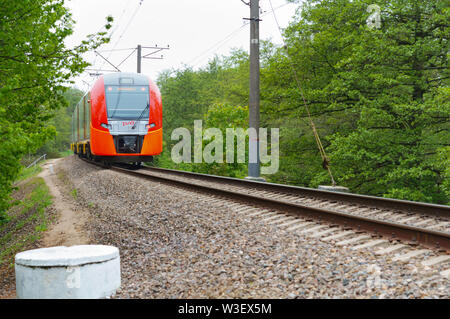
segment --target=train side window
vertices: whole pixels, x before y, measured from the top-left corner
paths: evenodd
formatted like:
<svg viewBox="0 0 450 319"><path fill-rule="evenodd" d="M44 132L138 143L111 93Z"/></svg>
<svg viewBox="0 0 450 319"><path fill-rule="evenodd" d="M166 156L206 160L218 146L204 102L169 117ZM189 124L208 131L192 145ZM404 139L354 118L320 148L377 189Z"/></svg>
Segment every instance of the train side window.
<svg viewBox="0 0 450 319"><path fill-rule="evenodd" d="M90 132L91 114L91 98L90 91L87 96L87 100L86 104L87 110L87 124L86 122L87 130L87 138L90 138Z"/></svg>

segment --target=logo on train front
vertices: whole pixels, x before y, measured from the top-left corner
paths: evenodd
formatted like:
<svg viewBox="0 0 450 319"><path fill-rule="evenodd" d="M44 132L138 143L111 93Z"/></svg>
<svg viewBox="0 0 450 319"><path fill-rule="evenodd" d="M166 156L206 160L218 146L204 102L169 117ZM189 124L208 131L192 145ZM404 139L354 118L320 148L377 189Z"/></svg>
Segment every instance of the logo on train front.
<svg viewBox="0 0 450 319"><path fill-rule="evenodd" d="M127 122L122 122L122 126L134 125L135 123L135 121L125 121Z"/></svg>

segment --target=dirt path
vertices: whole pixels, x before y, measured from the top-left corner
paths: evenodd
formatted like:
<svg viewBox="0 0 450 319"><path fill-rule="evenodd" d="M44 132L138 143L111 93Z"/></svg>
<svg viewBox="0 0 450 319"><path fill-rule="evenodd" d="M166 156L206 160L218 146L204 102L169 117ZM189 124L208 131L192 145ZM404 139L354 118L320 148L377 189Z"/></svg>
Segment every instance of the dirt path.
<svg viewBox="0 0 450 319"><path fill-rule="evenodd" d="M86 231L84 226L87 221L86 213L80 210L75 208L75 202L64 197L60 190L61 183L56 174L58 163L61 159L53 159L48 161L42 166L43 170L38 176L43 178L49 188L50 192L53 197L53 206L56 210L58 215L56 222L51 225L43 237L40 242L42 247L59 246L68 246L85 244L89 244L89 235Z"/></svg>

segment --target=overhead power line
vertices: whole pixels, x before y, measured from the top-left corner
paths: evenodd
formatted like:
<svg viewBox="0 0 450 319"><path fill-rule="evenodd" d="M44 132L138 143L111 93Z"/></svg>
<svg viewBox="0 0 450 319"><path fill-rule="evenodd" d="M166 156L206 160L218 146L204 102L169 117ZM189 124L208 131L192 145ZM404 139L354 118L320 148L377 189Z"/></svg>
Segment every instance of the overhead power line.
<svg viewBox="0 0 450 319"><path fill-rule="evenodd" d="M110 52L107 58L107 60L109 60L113 51L115 51L115 49L118 44L124 35L140 8L142 4L143 0L140 0L140 1L138 5L130 18L124 29L119 37L115 42L111 50L107 50ZM119 23L116 28L111 32L110 37L111 38L115 31L119 28ZM120 19L122 18L128 6L129 1L127 4L127 5L122 13L122 15ZM100 67L101 68L102 68L105 62L104 60L102 64Z"/></svg>
<svg viewBox="0 0 450 319"><path fill-rule="evenodd" d="M133 56L133 54L136 50L136 48L134 48L132 52L124 59L119 63L117 67L121 67L119 66L122 65L132 54Z"/></svg>
<svg viewBox="0 0 450 319"><path fill-rule="evenodd" d="M251 23L246 21L245 20L244 24L239 27L207 49L194 58L187 62L188 65L193 64L193 66L195 66L200 63L199 59L204 57L209 54L210 54L210 51L215 52L229 41L236 35L244 28ZM275 11L291 3L285 3L283 4L278 6L271 10ZM271 11L267 12L265 12L259 17L263 17L273 12Z"/></svg>

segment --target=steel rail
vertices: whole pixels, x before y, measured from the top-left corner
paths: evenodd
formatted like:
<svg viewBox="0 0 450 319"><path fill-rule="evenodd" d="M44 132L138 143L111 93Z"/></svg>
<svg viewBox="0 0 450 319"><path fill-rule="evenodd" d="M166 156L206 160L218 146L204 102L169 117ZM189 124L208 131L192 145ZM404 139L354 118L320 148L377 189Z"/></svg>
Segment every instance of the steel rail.
<svg viewBox="0 0 450 319"><path fill-rule="evenodd" d="M420 244L426 247L434 249L445 250L448 254L450 251L450 234L445 232L438 231L386 221L365 217L350 214L331 209L318 208L294 203L288 201L265 198L234 191L191 183L187 181L178 180L173 178L153 175L144 173L140 171L117 167L111 167L112 170L136 176L142 178L188 188L193 188L209 194L217 195L268 208L285 211L290 214L305 217L309 219L320 220L343 226L345 228L355 228L361 231L367 231L392 239L399 239L410 243L416 245ZM325 192L328 194L335 195L333 192ZM261 185L270 185L267 183L261 183Z"/></svg>
<svg viewBox="0 0 450 319"><path fill-rule="evenodd" d="M272 183L254 181L235 178L211 175L184 171L152 167L141 167L145 170L167 173L175 175L212 181L216 182L220 181L238 186L251 187L260 190L282 192L288 194L297 195L312 196L321 199L333 200L362 205L369 207L383 208L403 211L407 213L423 213L432 216L446 217L450 218L450 206L403 200L348 193L329 191L295 186Z"/></svg>

